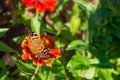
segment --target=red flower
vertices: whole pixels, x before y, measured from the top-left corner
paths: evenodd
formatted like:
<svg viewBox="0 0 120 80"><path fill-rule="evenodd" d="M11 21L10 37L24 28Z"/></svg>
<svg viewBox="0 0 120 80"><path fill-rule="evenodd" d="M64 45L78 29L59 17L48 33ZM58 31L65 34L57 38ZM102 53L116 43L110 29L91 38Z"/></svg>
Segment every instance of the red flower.
<svg viewBox="0 0 120 80"><path fill-rule="evenodd" d="M41 36L40 34L40 39L36 39L41 41L37 41L39 42L39 44L38 43L32 44L32 42L35 43L32 41L31 40L30 36L25 37L25 39L23 41L21 46L23 47L23 53L21 57L22 57L22 60L27 60L28 59L33 60L33 64L36 65L42 66L44 63L48 66L52 65L51 64L50 60L52 59L52 60L56 59L60 57L60 53L59 55L60 51L60 49L58 48L51 48L55 46L55 43L53 39L46 35L42 34ZM36 45L38 44L39 46L37 48ZM41 51L36 51L39 50Z"/></svg>
<svg viewBox="0 0 120 80"><path fill-rule="evenodd" d="M27 7L32 7L39 11L40 13L46 11L46 10L53 11L56 5L56 2L58 1L54 0L22 0L22 1L25 5Z"/></svg>
<svg viewBox="0 0 120 80"><path fill-rule="evenodd" d="M96 4L96 0L83 0L86 2L90 2L95 5Z"/></svg>

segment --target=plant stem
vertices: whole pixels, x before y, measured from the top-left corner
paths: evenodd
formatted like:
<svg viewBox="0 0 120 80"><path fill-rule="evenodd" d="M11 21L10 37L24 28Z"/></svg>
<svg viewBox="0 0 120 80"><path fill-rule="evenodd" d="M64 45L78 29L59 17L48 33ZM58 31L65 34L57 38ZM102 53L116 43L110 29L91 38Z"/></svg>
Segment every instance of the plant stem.
<svg viewBox="0 0 120 80"><path fill-rule="evenodd" d="M32 74L31 80L35 80L34 79L39 69L39 66L37 66L35 70L33 76Z"/></svg>

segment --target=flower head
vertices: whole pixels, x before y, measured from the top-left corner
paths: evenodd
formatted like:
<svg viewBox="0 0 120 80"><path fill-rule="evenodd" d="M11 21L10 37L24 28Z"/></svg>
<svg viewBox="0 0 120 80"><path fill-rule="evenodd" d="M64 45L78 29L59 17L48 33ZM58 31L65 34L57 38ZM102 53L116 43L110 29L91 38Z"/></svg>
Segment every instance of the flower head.
<svg viewBox="0 0 120 80"><path fill-rule="evenodd" d="M27 7L32 7L39 11L40 13L46 11L46 10L51 11L53 11L56 5L56 2L58 1L54 0L22 0L22 1L25 5Z"/></svg>
<svg viewBox="0 0 120 80"><path fill-rule="evenodd" d="M33 60L33 64L36 65L42 66L44 63L48 66L52 65L51 64L50 60L52 59L52 60L56 59L60 57L60 56L59 52L60 54L60 49L58 48L53 48L55 45L55 43L53 39L46 35L42 34L40 36L36 35L29 36L25 37L25 38L22 43L22 45L21 45L23 49L23 53L21 57L22 57L22 60L26 60L28 59Z"/></svg>

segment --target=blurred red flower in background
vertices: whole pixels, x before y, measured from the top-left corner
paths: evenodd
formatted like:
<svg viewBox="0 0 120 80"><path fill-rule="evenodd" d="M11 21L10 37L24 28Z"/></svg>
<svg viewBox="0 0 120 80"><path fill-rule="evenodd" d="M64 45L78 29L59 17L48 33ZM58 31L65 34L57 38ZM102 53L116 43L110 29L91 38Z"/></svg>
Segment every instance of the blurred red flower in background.
<svg viewBox="0 0 120 80"><path fill-rule="evenodd" d="M83 0L86 2L90 2L95 5L97 1L95 0Z"/></svg>
<svg viewBox="0 0 120 80"><path fill-rule="evenodd" d="M40 13L46 11L46 10L51 11L53 11L56 5L56 2L58 1L54 0L22 0L22 1L25 5L27 7L32 7L39 11Z"/></svg>
<svg viewBox="0 0 120 80"><path fill-rule="evenodd" d="M41 36L40 34L40 39L41 41L39 42L44 42L42 44L40 43L41 44L35 43L37 44L32 44L29 40L30 40L30 37L29 36L25 37L25 39L23 41L21 46L23 47L23 53L21 57L22 57L22 60L27 60L28 59L33 60L33 64L36 65L42 66L44 63L48 66L52 65L51 64L50 60L53 59L51 60L58 59L60 56L59 52L60 54L60 49L58 48L51 48L55 46L55 43L53 39L46 35L42 34ZM33 45L35 45L38 44L40 46L37 47ZM39 49L41 49L41 51L36 51ZM35 53L36 52L38 53Z"/></svg>

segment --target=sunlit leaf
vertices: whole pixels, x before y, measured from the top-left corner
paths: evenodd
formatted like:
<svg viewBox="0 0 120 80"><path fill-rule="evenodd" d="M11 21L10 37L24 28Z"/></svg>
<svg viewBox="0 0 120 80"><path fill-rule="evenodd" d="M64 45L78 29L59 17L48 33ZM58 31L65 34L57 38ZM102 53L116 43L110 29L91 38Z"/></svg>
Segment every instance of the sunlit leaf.
<svg viewBox="0 0 120 80"><path fill-rule="evenodd" d="M93 5L92 3L86 2L83 0L74 0L74 2L80 4L78 5L82 5L82 7L86 8L87 11L93 11L91 12L95 11L95 10L97 6L98 5ZM98 0L96 0L96 1L97 1Z"/></svg>
<svg viewBox="0 0 120 80"><path fill-rule="evenodd" d="M100 80L113 80L112 75L107 69L99 69L98 72L98 74L100 78Z"/></svg>
<svg viewBox="0 0 120 80"><path fill-rule="evenodd" d="M0 28L0 37L2 37L9 29L10 28Z"/></svg>
<svg viewBox="0 0 120 80"><path fill-rule="evenodd" d="M31 26L32 30L38 34L40 34L40 27L41 23L38 19L38 17L35 17L31 19Z"/></svg>
<svg viewBox="0 0 120 80"><path fill-rule="evenodd" d="M83 48L86 49L86 43L81 40L73 40L68 46L66 49L66 50L70 50Z"/></svg>
<svg viewBox="0 0 120 80"><path fill-rule="evenodd" d="M45 76L41 73L39 71L38 76L42 79L40 80L45 80Z"/></svg>
<svg viewBox="0 0 120 80"><path fill-rule="evenodd" d="M70 33L71 31L72 35L76 35L75 34L79 28L81 23L81 19L80 19L79 15L74 15L71 17L70 24Z"/></svg>
<svg viewBox="0 0 120 80"><path fill-rule="evenodd" d="M19 44L22 43L22 42L26 35L22 35L24 36L20 36L13 38L13 41Z"/></svg>
<svg viewBox="0 0 120 80"><path fill-rule="evenodd" d="M88 28L88 21L83 22L85 23L81 23L80 30L87 30Z"/></svg>
<svg viewBox="0 0 120 80"><path fill-rule="evenodd" d="M94 77L95 73L95 67L90 67L90 68L85 70L83 74L84 74L83 78L84 77L87 79L92 79Z"/></svg>
<svg viewBox="0 0 120 80"><path fill-rule="evenodd" d="M90 63L90 59L89 59L85 56L79 55L81 54L77 54L75 55L74 55L68 63L67 65L67 69L71 72L73 72L80 69L84 69L88 68L91 62Z"/></svg>

